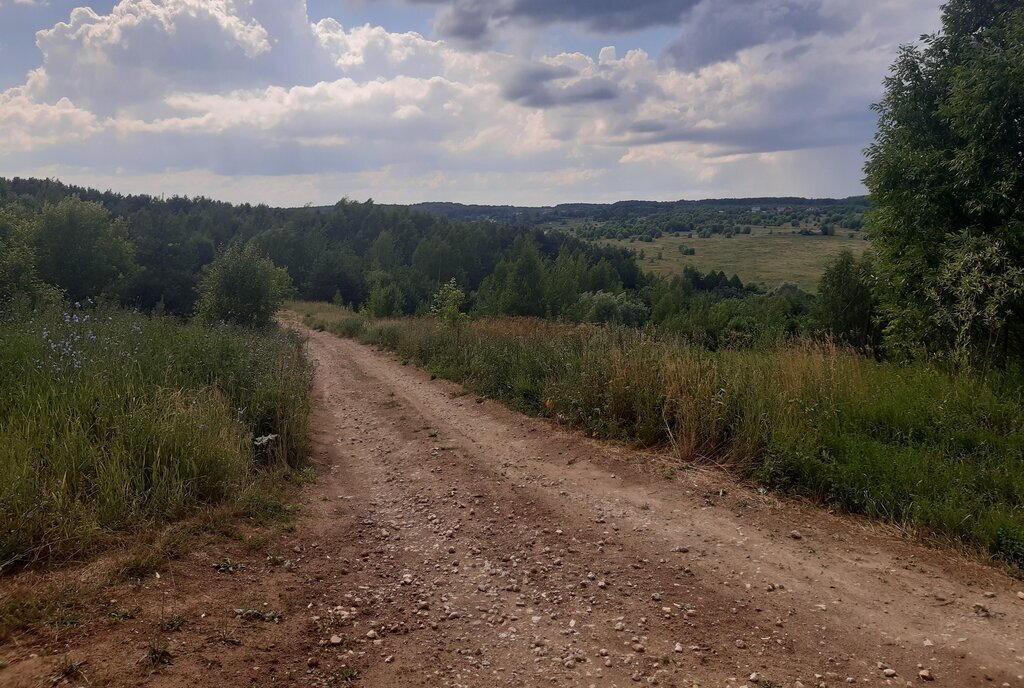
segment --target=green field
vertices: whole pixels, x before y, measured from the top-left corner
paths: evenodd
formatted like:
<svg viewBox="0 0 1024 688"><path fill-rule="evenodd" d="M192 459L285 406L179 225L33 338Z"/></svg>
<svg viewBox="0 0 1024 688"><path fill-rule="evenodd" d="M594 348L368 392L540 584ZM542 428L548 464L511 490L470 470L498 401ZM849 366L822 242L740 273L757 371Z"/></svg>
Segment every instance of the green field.
<svg viewBox="0 0 1024 688"><path fill-rule="evenodd" d="M729 276L736 274L745 282L761 283L770 288L788 280L808 291L816 291L818 281L829 261L844 250L850 250L859 256L867 249L868 243L861 232L840 231L834 236L807 236L798 234L795 228L777 228L754 227L749 235L734 235L731 239L719 234L703 239L694 234L693 238L665 236L651 243L625 240L608 240L601 243L643 251L645 257L639 261L644 270L666 276L678 274L687 264L705 272L721 270ZM689 246L696 250L696 255L686 256L679 251L680 246Z"/></svg>

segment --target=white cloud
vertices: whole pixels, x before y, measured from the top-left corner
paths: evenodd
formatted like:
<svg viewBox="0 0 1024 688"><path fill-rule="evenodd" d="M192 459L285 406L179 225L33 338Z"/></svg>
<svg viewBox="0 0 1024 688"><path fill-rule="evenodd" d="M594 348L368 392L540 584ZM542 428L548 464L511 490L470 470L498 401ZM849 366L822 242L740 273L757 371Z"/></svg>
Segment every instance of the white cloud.
<svg viewBox="0 0 1024 688"><path fill-rule="evenodd" d="M842 34L784 35L693 71L684 71L642 51L605 48L597 58L571 52L530 61L494 51L469 51L444 41L367 25L347 28L333 18L310 24L304 0L123 0L106 16L79 7L66 22L37 34L43 62L23 86L0 94L0 168L9 173L61 169L76 177L92 174L99 185L126 189L140 180L154 180L202 189L238 200L241 188L252 190L245 200L277 202L331 202L342 195L368 195L393 201L439 198L501 202L550 202L575 199L856 192L860 172L857 151L869 141L872 124L868 109L898 44L927 29L936 12L932 0L872 0L852 13L836 0L822 3L854 28ZM834 155L844 164L839 172L822 172ZM121 183L107 182L113 174L132 175Z"/></svg>

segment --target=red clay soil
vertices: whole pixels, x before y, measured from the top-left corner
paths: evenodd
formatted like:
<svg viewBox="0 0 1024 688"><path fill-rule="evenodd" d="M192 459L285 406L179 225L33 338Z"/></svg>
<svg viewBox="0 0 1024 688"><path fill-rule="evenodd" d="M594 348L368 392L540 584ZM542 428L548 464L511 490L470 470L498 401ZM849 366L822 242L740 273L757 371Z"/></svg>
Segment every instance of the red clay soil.
<svg viewBox="0 0 1024 688"><path fill-rule="evenodd" d="M1024 585L999 570L946 550L931 549L874 525L761 494L717 471L689 470L665 474L666 459L604 443L474 398L367 347L323 333L309 332L309 352L316 364L314 457L319 480L304 491L299 526L256 553L231 543L193 552L156 578L111 590L112 607L134 610L133 619L97 619L57 637L19 637L0 648L0 687L48 686L56 672L84 662L55 683L78 686L446 686L719 686L733 688L863 685L1024 686ZM214 569L226 557L246 567L233 573ZM161 620L183 618L177 631L162 629Z"/></svg>

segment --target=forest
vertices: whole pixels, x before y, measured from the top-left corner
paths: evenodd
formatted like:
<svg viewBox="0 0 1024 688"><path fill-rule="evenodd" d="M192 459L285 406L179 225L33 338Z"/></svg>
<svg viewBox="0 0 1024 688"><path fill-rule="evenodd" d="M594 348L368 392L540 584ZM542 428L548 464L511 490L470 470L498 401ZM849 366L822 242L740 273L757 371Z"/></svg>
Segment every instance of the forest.
<svg viewBox="0 0 1024 688"><path fill-rule="evenodd" d="M9 248L0 283L0 299L58 288L68 299L101 298L130 308L186 316L194 313L204 268L229 246L244 244L287 271L292 294L305 299L331 301L380 317L425 314L436 289L453 279L471 296L467 308L478 315L543 317L579 322L661 326L714 347L752 344L810 332L821 325L814 298L790 284L768 290L744 284L738 276L687 269L668 279L642 273L633 251L596 244L563 230L516 224L458 221L410 209L343 200L331 208L274 209L264 206L234 206L205 199L174 198L165 200L70 187L52 180L0 180L0 238Z"/></svg>

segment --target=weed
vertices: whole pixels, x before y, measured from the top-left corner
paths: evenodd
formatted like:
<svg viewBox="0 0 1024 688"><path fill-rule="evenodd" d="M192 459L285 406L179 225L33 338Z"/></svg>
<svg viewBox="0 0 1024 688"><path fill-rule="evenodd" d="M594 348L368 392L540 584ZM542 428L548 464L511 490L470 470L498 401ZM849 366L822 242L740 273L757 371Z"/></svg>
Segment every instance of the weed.
<svg viewBox="0 0 1024 688"><path fill-rule="evenodd" d="M335 675L336 679L342 683L347 684L351 684L357 681L361 678L359 671L352 667L344 666Z"/></svg>
<svg viewBox="0 0 1024 688"><path fill-rule="evenodd" d="M50 678L52 684L56 685L60 683L77 679L84 679L83 669L86 665L88 661L74 661L68 657L64 657L59 662Z"/></svg>
<svg viewBox="0 0 1024 688"><path fill-rule="evenodd" d="M157 673L164 667L171 665L173 662L173 655L165 646L156 644L150 644L147 648L140 662L149 674Z"/></svg>
<svg viewBox="0 0 1024 688"><path fill-rule="evenodd" d="M161 630L165 632L176 632L181 630L185 624L185 618L178 615L174 615L161 620L159 625Z"/></svg>
<svg viewBox="0 0 1024 688"><path fill-rule="evenodd" d="M271 623L280 623L283 619L283 615L279 612L270 610L266 611L259 609L252 608L246 609L239 608L234 610L237 618L246 621L257 621Z"/></svg>
<svg viewBox="0 0 1024 688"><path fill-rule="evenodd" d="M133 609L119 608L110 612L109 616L112 621L119 622L129 620L134 620L139 612L138 608Z"/></svg>

